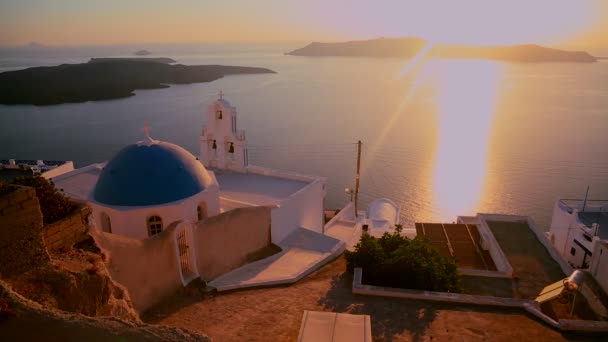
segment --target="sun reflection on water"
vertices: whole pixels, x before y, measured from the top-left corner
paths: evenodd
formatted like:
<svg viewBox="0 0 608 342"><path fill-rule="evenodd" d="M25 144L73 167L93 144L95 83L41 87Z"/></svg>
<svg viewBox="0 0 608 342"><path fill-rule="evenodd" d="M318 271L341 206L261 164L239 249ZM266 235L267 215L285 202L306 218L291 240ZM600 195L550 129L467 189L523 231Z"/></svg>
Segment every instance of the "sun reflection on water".
<svg viewBox="0 0 608 342"><path fill-rule="evenodd" d="M481 201L487 170L487 162L489 138L497 102L500 81L503 74L503 64L494 62L475 60L471 61L459 60L433 60L425 66L432 69L433 80L437 83L436 103L437 107L437 144L432 175L434 212L435 219L454 221L458 215L475 214Z"/></svg>

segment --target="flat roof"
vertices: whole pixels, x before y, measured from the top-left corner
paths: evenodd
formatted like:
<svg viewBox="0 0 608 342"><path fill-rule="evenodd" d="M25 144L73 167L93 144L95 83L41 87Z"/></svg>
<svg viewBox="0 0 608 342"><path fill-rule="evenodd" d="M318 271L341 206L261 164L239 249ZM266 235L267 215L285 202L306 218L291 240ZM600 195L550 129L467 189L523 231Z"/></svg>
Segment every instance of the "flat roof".
<svg viewBox="0 0 608 342"><path fill-rule="evenodd" d="M283 200L307 186L310 182L296 180L252 173L240 173L231 171L212 169L219 184L220 190L220 196L227 199L257 205L269 205L278 204Z"/></svg>
<svg viewBox="0 0 608 342"><path fill-rule="evenodd" d="M210 169L215 175L220 187L220 197L224 199L255 205L274 205L278 204L283 200L307 186L310 182L253 173L241 173L224 170ZM58 189L62 189L69 196L85 200L88 199L95 186L100 173L102 164L94 164L85 168L89 170L78 169L65 175L59 176L53 179Z"/></svg>
<svg viewBox="0 0 608 342"><path fill-rule="evenodd" d="M94 188L97 182L97 180L101 171L101 167L92 167L86 171L78 170L75 172L66 174L65 178L61 176L53 178L56 188L62 190L67 195L71 197L83 200L88 200L90 195Z"/></svg>

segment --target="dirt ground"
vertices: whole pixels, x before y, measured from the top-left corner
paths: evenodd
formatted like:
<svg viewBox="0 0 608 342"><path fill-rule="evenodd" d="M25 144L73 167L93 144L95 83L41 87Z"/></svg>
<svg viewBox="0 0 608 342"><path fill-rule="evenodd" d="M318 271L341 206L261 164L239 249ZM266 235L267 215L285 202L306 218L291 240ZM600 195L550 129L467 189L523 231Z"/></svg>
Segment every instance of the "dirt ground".
<svg viewBox="0 0 608 342"><path fill-rule="evenodd" d="M303 310L328 311L370 315L374 341L539 341L592 340L605 340L606 336L590 335L563 335L521 310L499 309L477 306L459 305L355 295L351 292L352 277L345 273L345 260L341 257L294 285L284 287L247 290L221 294L211 298L204 298L196 292L178 296L151 310L143 318L144 322L191 329L208 335L215 341L297 341Z"/></svg>

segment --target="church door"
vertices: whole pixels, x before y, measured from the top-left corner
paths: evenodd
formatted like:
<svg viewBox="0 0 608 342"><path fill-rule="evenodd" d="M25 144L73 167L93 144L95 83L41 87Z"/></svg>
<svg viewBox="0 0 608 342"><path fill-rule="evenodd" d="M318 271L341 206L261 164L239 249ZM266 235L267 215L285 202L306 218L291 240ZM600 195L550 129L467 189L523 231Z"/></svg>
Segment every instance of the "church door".
<svg viewBox="0 0 608 342"><path fill-rule="evenodd" d="M175 240L177 247L179 268L183 284L185 286L191 281L197 277L198 277L198 270L196 264L195 256L193 248L193 243L191 227L188 223L182 223L177 226L175 233Z"/></svg>

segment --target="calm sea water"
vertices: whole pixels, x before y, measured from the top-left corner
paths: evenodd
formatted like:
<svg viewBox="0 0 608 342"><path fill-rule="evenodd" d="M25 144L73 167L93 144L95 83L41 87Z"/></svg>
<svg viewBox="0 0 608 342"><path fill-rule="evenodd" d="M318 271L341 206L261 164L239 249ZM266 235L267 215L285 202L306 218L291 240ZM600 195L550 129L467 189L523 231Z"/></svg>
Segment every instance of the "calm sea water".
<svg viewBox="0 0 608 342"><path fill-rule="evenodd" d="M0 50L0 72L33 66L83 62L92 57L130 55L139 48L151 49L155 56L171 57L184 64L219 64L268 67L278 74L230 76L210 83L173 86L167 89L137 91L134 97L118 100L49 106L0 106L0 158L73 160L79 167L109 159L122 147L141 139L145 120L151 125L153 138L174 142L197 154L200 129L204 122L206 109L221 89L238 110L239 126L247 131L251 163L260 165L326 176L330 179L326 207L339 207L349 200L343 189L354 186L357 140L363 141L361 192L362 206L379 197L391 198L401 206L403 223L409 225L416 221L454 221L457 215L494 212L530 215L546 230L554 201L560 197L583 197L588 184L591 198L608 200L608 62L589 64L560 63L518 64L464 60L431 60L413 64L399 59L347 58L314 58L287 56L282 54L301 45L232 45L109 47L70 49Z"/></svg>

